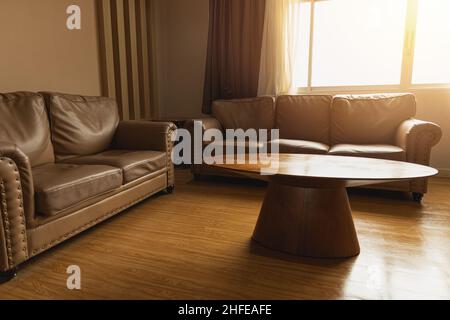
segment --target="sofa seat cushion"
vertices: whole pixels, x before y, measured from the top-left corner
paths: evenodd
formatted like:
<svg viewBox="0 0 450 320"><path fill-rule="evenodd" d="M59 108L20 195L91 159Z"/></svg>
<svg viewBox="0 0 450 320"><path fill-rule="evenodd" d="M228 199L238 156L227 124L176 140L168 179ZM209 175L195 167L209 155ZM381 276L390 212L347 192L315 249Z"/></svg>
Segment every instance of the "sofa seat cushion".
<svg viewBox="0 0 450 320"><path fill-rule="evenodd" d="M35 192L36 208L38 213L45 216L55 216L61 211L79 203L121 187L122 183L122 175L120 169L108 166L90 165L60 164L47 164L33 168L33 175Z"/></svg>
<svg viewBox="0 0 450 320"><path fill-rule="evenodd" d="M211 149L222 150L222 154L226 154L227 148L232 148L235 154L242 150L246 153L257 153L264 148L265 144L264 142L254 141L250 141L246 140L245 142L239 142L236 140L222 140L224 141L217 142L211 141L213 142L207 141L203 142L204 148L212 148L208 150L212 151Z"/></svg>
<svg viewBox="0 0 450 320"><path fill-rule="evenodd" d="M350 156L382 159L391 160L402 161L406 161L406 152L401 148L396 146L390 145L362 145L340 144L332 147L329 152L330 155Z"/></svg>
<svg viewBox="0 0 450 320"><path fill-rule="evenodd" d="M63 162L68 163L87 165L107 165L121 169L123 174L123 184L129 183L147 175L154 173L157 171L167 168L167 157L165 152L152 151L113 150L108 150L98 154L68 159Z"/></svg>
<svg viewBox="0 0 450 320"><path fill-rule="evenodd" d="M271 145L276 144L279 146L279 152L282 153L305 154L326 154L329 150L329 146L323 143L303 140L279 139L271 141Z"/></svg>

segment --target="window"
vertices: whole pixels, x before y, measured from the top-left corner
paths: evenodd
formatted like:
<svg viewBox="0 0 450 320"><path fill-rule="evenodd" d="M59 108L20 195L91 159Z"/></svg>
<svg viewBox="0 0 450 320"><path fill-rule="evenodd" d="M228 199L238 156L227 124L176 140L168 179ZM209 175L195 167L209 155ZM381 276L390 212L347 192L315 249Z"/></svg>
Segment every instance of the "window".
<svg viewBox="0 0 450 320"><path fill-rule="evenodd" d="M450 20L447 16L450 12L450 0L304 0L299 3L293 4L291 8L299 19L300 39L296 55L297 59L294 74L295 87L306 88L377 86L406 86L421 84L450 84Z"/></svg>

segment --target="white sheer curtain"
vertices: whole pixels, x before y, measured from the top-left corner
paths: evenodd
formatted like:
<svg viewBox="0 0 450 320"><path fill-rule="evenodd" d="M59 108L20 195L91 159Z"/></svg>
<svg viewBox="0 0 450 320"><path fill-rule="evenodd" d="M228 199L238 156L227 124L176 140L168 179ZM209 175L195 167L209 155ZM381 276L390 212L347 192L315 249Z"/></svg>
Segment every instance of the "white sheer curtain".
<svg viewBox="0 0 450 320"><path fill-rule="evenodd" d="M296 70L296 58L299 47L300 9L301 0L266 0L266 7L264 31L262 47L260 71L258 90L258 95L275 95L292 92L294 89L294 70Z"/></svg>

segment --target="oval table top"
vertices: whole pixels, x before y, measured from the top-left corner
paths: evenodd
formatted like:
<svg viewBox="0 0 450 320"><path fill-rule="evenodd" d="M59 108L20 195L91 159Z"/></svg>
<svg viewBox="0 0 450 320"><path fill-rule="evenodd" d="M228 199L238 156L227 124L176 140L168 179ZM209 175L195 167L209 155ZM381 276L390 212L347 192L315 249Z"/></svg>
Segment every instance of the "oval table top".
<svg viewBox="0 0 450 320"><path fill-rule="evenodd" d="M405 162L368 158L343 156L321 155L288 154L279 154L278 159L271 154L272 166L262 163L250 163L247 155L245 164L212 164L212 166L251 176L260 175L265 180L273 180L295 185L316 184L328 184L333 181L346 186L357 186L430 177L439 173L436 169L426 166ZM278 166L278 170L272 169Z"/></svg>

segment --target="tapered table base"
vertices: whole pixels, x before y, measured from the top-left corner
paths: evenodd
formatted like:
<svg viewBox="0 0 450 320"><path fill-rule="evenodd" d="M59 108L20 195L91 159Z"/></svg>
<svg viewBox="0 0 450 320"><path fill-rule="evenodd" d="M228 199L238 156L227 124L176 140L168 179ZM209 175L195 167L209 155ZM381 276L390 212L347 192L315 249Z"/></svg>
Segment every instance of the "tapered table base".
<svg viewBox="0 0 450 320"><path fill-rule="evenodd" d="M264 246L275 250L307 257L326 258L343 258L359 255L360 249L352 217L347 194L345 188L301 188L270 182L253 236L254 240Z"/></svg>

